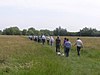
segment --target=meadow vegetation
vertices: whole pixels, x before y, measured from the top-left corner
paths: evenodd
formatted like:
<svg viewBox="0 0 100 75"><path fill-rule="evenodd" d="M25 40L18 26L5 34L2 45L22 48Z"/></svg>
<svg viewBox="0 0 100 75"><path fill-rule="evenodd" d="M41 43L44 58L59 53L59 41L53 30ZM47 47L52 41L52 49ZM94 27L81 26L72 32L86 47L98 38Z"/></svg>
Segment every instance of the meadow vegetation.
<svg viewBox="0 0 100 75"><path fill-rule="evenodd" d="M56 55L55 50L55 46L50 46L46 44L44 45L41 44L33 41L30 41L27 37L21 36L2 36L4 35L0 36L0 75L100 75L100 37L80 37L80 38L83 42L84 43L84 47L81 51L81 55L79 58L77 55L76 48L75 46L72 46L69 57L61 56ZM77 37L67 37L72 43L72 45L74 45L75 41ZM63 46L60 47L62 48L61 50L63 53ZM62 37L61 36L62 42L64 37Z"/></svg>

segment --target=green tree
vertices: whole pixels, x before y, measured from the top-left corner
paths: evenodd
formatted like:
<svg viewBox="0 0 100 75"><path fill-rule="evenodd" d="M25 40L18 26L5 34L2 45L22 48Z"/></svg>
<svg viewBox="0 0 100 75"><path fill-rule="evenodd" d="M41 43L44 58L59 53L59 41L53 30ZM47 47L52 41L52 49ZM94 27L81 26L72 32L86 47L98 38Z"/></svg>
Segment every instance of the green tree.
<svg viewBox="0 0 100 75"><path fill-rule="evenodd" d="M58 28L56 28L53 32L53 33L56 37L58 35L61 36L66 36L67 34L67 30L60 27Z"/></svg>
<svg viewBox="0 0 100 75"><path fill-rule="evenodd" d="M87 27L83 28L81 31L80 29L79 35L84 36L97 36L98 32L96 29L88 28Z"/></svg>
<svg viewBox="0 0 100 75"><path fill-rule="evenodd" d="M23 35L27 35L27 29L23 29L22 34Z"/></svg>
<svg viewBox="0 0 100 75"><path fill-rule="evenodd" d="M9 27L11 28L7 28L3 30L3 34L6 35L20 35L21 32L18 27Z"/></svg>
<svg viewBox="0 0 100 75"><path fill-rule="evenodd" d="M40 30L41 36L42 34L47 35L53 35L52 32L52 31L46 29L44 30Z"/></svg>
<svg viewBox="0 0 100 75"><path fill-rule="evenodd" d="M34 35L35 33L35 28L31 27L32 28L29 28L27 33L29 34L27 35Z"/></svg>
<svg viewBox="0 0 100 75"><path fill-rule="evenodd" d="M0 35L2 35L2 30L0 30Z"/></svg>

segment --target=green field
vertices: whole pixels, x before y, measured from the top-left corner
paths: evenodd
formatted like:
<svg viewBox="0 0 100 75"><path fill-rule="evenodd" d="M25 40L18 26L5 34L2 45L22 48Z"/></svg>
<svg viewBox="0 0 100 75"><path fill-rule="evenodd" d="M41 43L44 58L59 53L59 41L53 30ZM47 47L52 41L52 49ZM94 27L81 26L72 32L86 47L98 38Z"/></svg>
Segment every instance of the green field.
<svg viewBox="0 0 100 75"><path fill-rule="evenodd" d="M55 50L55 46L42 45L42 44L32 41L30 41L27 37L21 36L0 36L0 75L100 75L100 37L80 37L82 40L84 44L84 48L81 51L81 56L79 57L77 56L76 47L74 46L72 46L72 48L70 52L70 54L68 58L64 56L60 56L56 55ZM72 45L74 44L77 37L66 37L69 38L72 43ZM64 37L61 37L62 41ZM63 51L63 46L62 48L62 53Z"/></svg>

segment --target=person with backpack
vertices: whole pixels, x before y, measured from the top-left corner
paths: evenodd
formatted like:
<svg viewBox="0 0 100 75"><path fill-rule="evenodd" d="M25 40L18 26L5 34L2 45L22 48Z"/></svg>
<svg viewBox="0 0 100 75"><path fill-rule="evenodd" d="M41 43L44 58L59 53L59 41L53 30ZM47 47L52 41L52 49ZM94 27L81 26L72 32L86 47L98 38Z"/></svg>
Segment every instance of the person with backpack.
<svg viewBox="0 0 100 75"><path fill-rule="evenodd" d="M65 49L64 50L66 51L64 51L67 58L69 56L69 52L71 48L71 41L70 43L69 39L66 39L65 43L64 44Z"/></svg>

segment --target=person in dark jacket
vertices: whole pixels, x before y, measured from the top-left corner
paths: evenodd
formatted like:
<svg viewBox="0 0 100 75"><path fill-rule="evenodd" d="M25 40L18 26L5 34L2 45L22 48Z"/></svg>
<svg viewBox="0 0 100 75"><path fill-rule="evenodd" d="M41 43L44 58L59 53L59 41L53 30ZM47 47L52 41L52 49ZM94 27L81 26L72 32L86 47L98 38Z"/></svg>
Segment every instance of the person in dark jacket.
<svg viewBox="0 0 100 75"><path fill-rule="evenodd" d="M67 38L65 37L63 42L64 50L65 52L65 47L66 49L65 44L65 43L67 40Z"/></svg>
<svg viewBox="0 0 100 75"><path fill-rule="evenodd" d="M56 52L60 52L60 49L61 41L59 37L57 37L56 40Z"/></svg>

